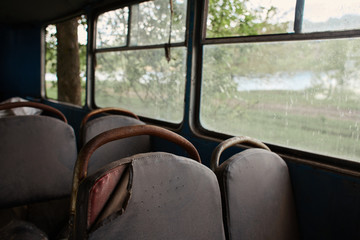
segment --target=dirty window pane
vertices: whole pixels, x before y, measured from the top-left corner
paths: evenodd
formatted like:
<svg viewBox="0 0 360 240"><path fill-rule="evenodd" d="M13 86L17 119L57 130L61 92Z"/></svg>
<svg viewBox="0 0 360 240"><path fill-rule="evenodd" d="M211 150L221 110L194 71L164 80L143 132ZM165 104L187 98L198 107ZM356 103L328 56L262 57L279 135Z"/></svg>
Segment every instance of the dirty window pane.
<svg viewBox="0 0 360 240"><path fill-rule="evenodd" d="M242 1L238 0L226 0L218 1L210 0L207 21L207 30L206 37L209 38L222 37L241 36L267 34L272 34L293 32L293 25L294 21L296 0L290 0L286 1L280 0L257 0L253 1L247 0Z"/></svg>
<svg viewBox="0 0 360 240"><path fill-rule="evenodd" d="M87 27L87 21L85 16L80 16L61 23L48 25L45 29L45 93L47 98L79 105L85 105L86 66ZM62 32L64 37L64 31L70 31L71 30L72 34L65 32L66 36L61 39L67 39L68 43L62 40L62 47L59 48L59 31ZM67 58L61 62L67 62L71 64L63 64L59 69L58 64L58 58L59 50L62 56ZM65 46L73 46L73 42L78 43L76 47L72 47L70 48L75 51L71 51ZM64 76L63 72L76 73L78 74L69 74L72 76ZM68 88L64 88L64 86L69 86Z"/></svg>
<svg viewBox="0 0 360 240"><path fill-rule="evenodd" d="M185 77L185 61L186 47L178 47L171 50L172 59L169 63L164 56L164 48L159 49L98 53L96 56L97 65L95 75L95 101L97 106L102 107L120 107L128 109L142 116L163 120L175 123L181 123L184 109Z"/></svg>
<svg viewBox="0 0 360 240"><path fill-rule="evenodd" d="M343 30L360 29L360 1L356 0L343 0L339 1L317 0L313 0L309 1L305 1L304 16L302 31L305 32L333 31Z"/></svg>
<svg viewBox="0 0 360 240"><path fill-rule="evenodd" d="M159 0L151 1L132 6L131 30L130 37L131 35L130 46L147 45L152 45L168 43L169 39L170 29L171 27L171 42L183 42L185 37L185 30L187 1L183 0L179 0L173 1L173 8L172 25L171 22L171 13L169 1Z"/></svg>
<svg viewBox="0 0 360 240"><path fill-rule="evenodd" d="M127 7L111 11L110 11L100 15L98 18L97 23L96 48L100 48L113 47L125 46L127 38L128 30L128 18L129 12Z"/></svg>
<svg viewBox="0 0 360 240"><path fill-rule="evenodd" d="M247 135L272 144L353 160L360 161L360 145L359 141L360 131L360 72L359 68L360 60L360 39L340 39L336 40L327 40L244 44L204 46L202 91L200 119L202 124L205 128L233 135Z"/></svg>

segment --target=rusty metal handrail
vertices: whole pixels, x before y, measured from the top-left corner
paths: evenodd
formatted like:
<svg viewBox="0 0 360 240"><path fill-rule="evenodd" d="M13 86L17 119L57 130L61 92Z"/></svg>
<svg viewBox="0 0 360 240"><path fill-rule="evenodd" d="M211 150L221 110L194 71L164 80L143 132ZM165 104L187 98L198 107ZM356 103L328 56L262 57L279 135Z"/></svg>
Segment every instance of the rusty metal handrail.
<svg viewBox="0 0 360 240"><path fill-rule="evenodd" d="M226 140L220 143L215 149L212 154L210 165L210 168L214 171L219 165L219 160L221 155L224 150L237 144L248 144L258 148L262 148L271 151L266 145L258 140L245 136L237 136Z"/></svg>
<svg viewBox="0 0 360 240"><path fill-rule="evenodd" d="M75 166L73 180L71 200L70 213L70 219L74 219L75 215L76 207L76 199L79 186L80 182L87 176L87 172L89 160L92 154L96 149L109 142L129 137L137 136L142 135L150 135L159 137L172 142L184 148L188 153L191 158L201 163L201 160L197 150L188 140L177 134L169 130L160 127L149 125L135 125L133 126L129 126L117 128L104 132L98 135L89 141L80 151Z"/></svg>
<svg viewBox="0 0 360 240"><path fill-rule="evenodd" d="M137 115L130 111L124 109L118 108L109 107L107 108L102 108L96 109L88 113L83 119L81 123L81 126L85 126L86 122L93 116L99 114L111 112L118 114L123 115L129 116L139 120L139 118Z"/></svg>

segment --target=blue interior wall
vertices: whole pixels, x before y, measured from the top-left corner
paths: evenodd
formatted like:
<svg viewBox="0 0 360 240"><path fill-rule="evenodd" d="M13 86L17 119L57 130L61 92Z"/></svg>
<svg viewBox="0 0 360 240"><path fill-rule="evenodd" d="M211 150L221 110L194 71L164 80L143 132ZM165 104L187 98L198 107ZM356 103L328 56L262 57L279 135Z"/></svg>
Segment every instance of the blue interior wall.
<svg viewBox="0 0 360 240"><path fill-rule="evenodd" d="M290 171L290 175L292 180L295 198L300 229L302 235L302 239L310 240L325 239L360 239L360 178L356 177L319 169L313 166L292 162L287 162Z"/></svg>
<svg viewBox="0 0 360 240"><path fill-rule="evenodd" d="M25 27L21 26L15 26L0 25L0 49L1 47L0 56L0 101L14 96L40 98L41 94L41 28L36 26Z"/></svg>

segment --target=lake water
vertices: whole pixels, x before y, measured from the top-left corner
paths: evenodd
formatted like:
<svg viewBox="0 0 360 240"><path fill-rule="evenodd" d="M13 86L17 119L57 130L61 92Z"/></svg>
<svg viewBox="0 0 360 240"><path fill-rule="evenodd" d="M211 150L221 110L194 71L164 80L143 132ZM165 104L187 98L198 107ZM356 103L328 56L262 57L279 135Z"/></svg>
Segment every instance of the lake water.
<svg viewBox="0 0 360 240"><path fill-rule="evenodd" d="M238 83L238 91L242 91L265 90L303 90L311 86L311 82L314 77L311 72L303 72L299 73L278 73L271 75L249 77L250 76L237 76L233 79Z"/></svg>

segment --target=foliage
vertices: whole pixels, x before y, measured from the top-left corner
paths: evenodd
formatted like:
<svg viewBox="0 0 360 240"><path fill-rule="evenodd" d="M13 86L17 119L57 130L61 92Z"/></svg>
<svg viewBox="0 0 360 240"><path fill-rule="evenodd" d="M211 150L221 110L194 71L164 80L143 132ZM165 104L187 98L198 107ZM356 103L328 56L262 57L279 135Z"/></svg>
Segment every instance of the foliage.
<svg viewBox="0 0 360 240"><path fill-rule="evenodd" d="M152 49L143 50L139 49L116 51L96 54L95 89L95 101L98 106L119 106L130 109L135 112L145 116L178 123L181 121L183 112L183 101L185 86L185 47L171 48L171 56L168 62L165 49L170 37L171 43L184 41L185 34L186 8L186 2L174 1L174 13L172 17L169 1L157 0L130 6L131 20L129 26L130 30L129 43L123 38L124 28L115 27L114 23L126 16L127 12L120 9L106 13L100 16L101 22L101 28L96 29L99 36L97 44L100 48L107 46L121 47L127 44L131 47L144 46L153 46ZM124 39L125 42L117 43L115 39ZM123 20L119 22L127 22ZM161 45L156 47L153 45Z"/></svg>
<svg viewBox="0 0 360 240"><path fill-rule="evenodd" d="M55 25L48 25L45 30L46 41L45 42L45 72L55 75L58 75L58 51L62 51L58 49L58 30ZM82 43L79 40L78 47L78 55L80 63L79 69L75 72L80 72L81 84L81 89L76 93L81 96L81 105L85 103L85 96L84 92L85 88L84 81L85 83L86 61L86 53L87 49L86 44ZM56 94L54 92L54 90L59 91L58 86L59 82L52 80L50 83L49 79L46 79L46 91L47 97L58 100L66 101L69 102L68 98L65 95L69 92L74 92L75 88L71 89L74 91L68 91L67 89L64 93ZM82 16L74 20L84 28L85 30L87 25L85 16ZM73 85L73 78L64 78L65 81L70 81L67 83L64 84L68 86ZM80 104L80 102L78 101L72 103L76 104ZM68 37L69 41L71 39Z"/></svg>
<svg viewBox="0 0 360 240"><path fill-rule="evenodd" d="M45 43L45 72L48 73L56 74L57 64L57 45L58 43L56 33L56 26L54 25L48 25L45 30L45 34L46 38ZM85 72L86 70L86 51L87 45L79 42L79 47L80 67L80 72ZM82 25L85 29L87 28L87 24L85 16L81 16L78 20L78 23Z"/></svg>
<svg viewBox="0 0 360 240"><path fill-rule="evenodd" d="M249 135L270 143L336 156L359 160L360 156L359 139L360 134L358 102L360 98L358 90L360 86L357 80L360 73L357 67L360 63L360 39L348 39L276 42L269 42L204 45L200 121L205 128L234 135ZM260 8L250 11L246 4L250 1L210 0L209 13L207 25L207 38L255 35L273 33L267 29L275 29L275 33L286 32L287 23L275 24L267 16L275 17L276 9L272 7L268 9ZM261 10L270 14L259 14ZM287 84L286 89L281 85Z"/></svg>
<svg viewBox="0 0 360 240"><path fill-rule="evenodd" d="M54 25L50 25L46 28L46 32L45 51L45 72L48 73L56 74L56 68L57 50L57 46L56 29Z"/></svg>
<svg viewBox="0 0 360 240"><path fill-rule="evenodd" d="M358 105L359 95L354 89L359 89L357 67L360 63L360 41L356 39L332 39L330 40L274 42L204 45L200 120L205 128L231 134L246 134L273 143L318 152L359 159L359 109ZM127 9L113 11L103 20L105 25L101 25L102 20L98 20L97 39L97 48L113 47L117 49L96 54L95 85L95 102L99 107L116 106L127 108L143 116L179 123L182 119L186 68L186 47L171 48L171 62L166 61L165 47L171 36L171 43L181 43L185 41L186 1L174 1L174 16L170 14L169 0L157 0L134 5ZM213 38L283 33L287 31L289 22L276 23L278 10L272 6L267 8L260 6L256 8L250 6L250 0L210 0L207 24L207 38ZM49 49L46 53L47 60L46 67L48 72L54 72L55 40L46 43ZM294 85L284 89L279 88L284 81ZM80 48L80 55L85 63L85 48ZM246 85L255 86L254 89L246 89ZM296 80L299 75L305 75L302 79ZM262 89L268 82L271 87ZM144 47L151 47L146 50L139 50ZM130 15L132 20L127 22Z"/></svg>
<svg viewBox="0 0 360 240"><path fill-rule="evenodd" d="M210 38L219 37L241 36L265 34L286 32L287 23L272 24L270 21L277 13L277 9L272 6L268 8L260 6L254 9L250 9L248 6L249 0L210 0L208 8L208 23L206 37Z"/></svg>
<svg viewBox="0 0 360 240"><path fill-rule="evenodd" d="M264 55L267 55L266 51L272 51L255 44L246 44L241 47L237 45L223 45L207 46L204 48L203 75L204 82L202 90L202 102L208 103L202 105L202 115L206 118L213 118L217 115L219 111L224 111L224 100L231 99L231 104L227 103L226 112L229 117L238 118L246 109L251 108L252 104L238 104L241 98L241 96L237 89L238 85L234 77L249 74L269 73L269 67L272 68L273 64L257 64L262 60ZM208 38L264 34L274 32L285 32L288 24L274 24L270 23L272 17L276 15L277 9L274 7L266 8L259 6L258 8L250 10L247 6L250 0L210 0L209 3L207 31L206 35ZM279 47L279 51L285 53Z"/></svg>

